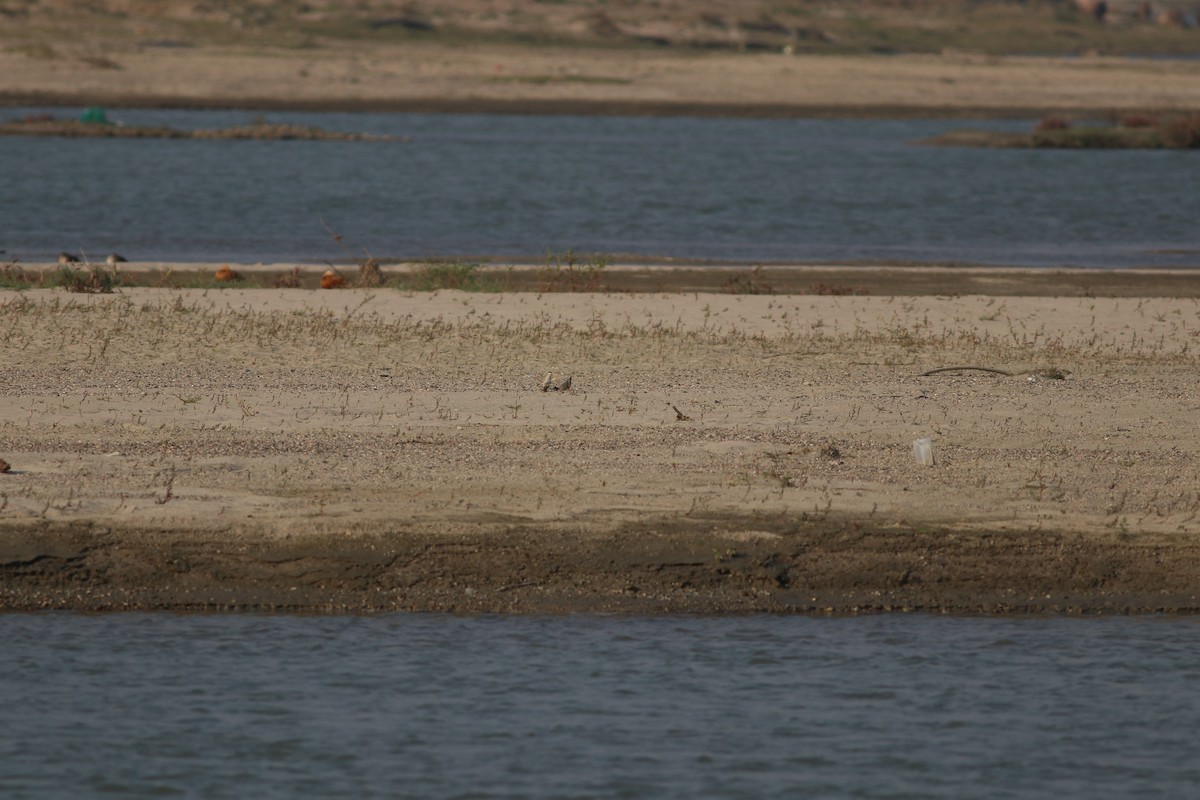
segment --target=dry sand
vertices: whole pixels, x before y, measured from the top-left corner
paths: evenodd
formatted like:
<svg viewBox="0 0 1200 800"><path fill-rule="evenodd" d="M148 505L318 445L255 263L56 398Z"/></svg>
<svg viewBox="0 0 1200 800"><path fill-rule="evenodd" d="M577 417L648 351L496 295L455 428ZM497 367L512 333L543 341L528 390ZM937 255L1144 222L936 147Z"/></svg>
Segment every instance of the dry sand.
<svg viewBox="0 0 1200 800"><path fill-rule="evenodd" d="M0 477L0 607L694 611L850 611L904 608L964 612L1200 610L1197 351L1200 305L1195 299L1074 297L464 293L452 292L126 289L107 296L43 290L1 294L0 455L14 470ZM929 436L937 464L917 464L911 442ZM975 372L920 374L956 364L1004 369L1013 375ZM566 393L539 390L547 372L574 380Z"/></svg>
<svg viewBox="0 0 1200 800"><path fill-rule="evenodd" d="M736 115L827 115L988 116L1058 113L1096 114L1120 110L1200 110L1200 62L1090 57L1067 59L969 55L828 56L576 48L524 48L495 45L457 46L415 42L402 45L332 43L315 49L190 48L109 50L105 57L116 68L99 68L85 59L36 57L0 50L0 103L13 104L220 106L265 109L281 108Z"/></svg>

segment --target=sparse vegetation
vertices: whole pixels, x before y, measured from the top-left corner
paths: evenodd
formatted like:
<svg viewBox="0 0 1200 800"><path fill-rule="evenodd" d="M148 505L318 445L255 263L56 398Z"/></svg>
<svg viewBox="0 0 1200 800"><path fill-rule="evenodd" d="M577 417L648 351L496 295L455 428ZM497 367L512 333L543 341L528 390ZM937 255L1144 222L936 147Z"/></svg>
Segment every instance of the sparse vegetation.
<svg viewBox="0 0 1200 800"><path fill-rule="evenodd" d="M1116 124L1086 123L1074 123L1061 116L1052 116L1039 121L1030 134L973 130L955 131L929 139L925 143L941 145L1016 148L1086 149L1189 149L1200 148L1200 113L1189 114L1133 115L1119 117Z"/></svg>
<svg viewBox="0 0 1200 800"><path fill-rule="evenodd" d="M304 141L319 140L348 141L404 141L397 137L328 131L315 127L284 124L257 124L210 130L180 130L159 126L123 126L88 123L75 120L49 118L0 122L0 136L44 136L74 138L170 139Z"/></svg>
<svg viewBox="0 0 1200 800"><path fill-rule="evenodd" d="M97 265L78 267L72 267L68 265L61 265L55 277L54 285L73 293L112 293L114 289L114 277L112 272Z"/></svg>
<svg viewBox="0 0 1200 800"><path fill-rule="evenodd" d="M410 272L398 274L390 284L397 288L412 291L458 290L463 291L494 291L498 288L494 280L484 274L478 262L425 262L414 267Z"/></svg>
<svg viewBox="0 0 1200 800"><path fill-rule="evenodd" d="M285 273L275 276L272 281L273 288L299 288L302 286L300 269L298 266Z"/></svg>
<svg viewBox="0 0 1200 800"><path fill-rule="evenodd" d="M1158 123L1158 117L1154 115L1144 114L1125 114L1119 116L1116 121L1118 126L1129 128L1145 128L1156 127Z"/></svg>
<svg viewBox="0 0 1200 800"><path fill-rule="evenodd" d="M810 286L808 293L813 295L824 296L830 296L869 295L870 291L866 288L861 286L853 286L841 284L834 284L819 282Z"/></svg>
<svg viewBox="0 0 1200 800"><path fill-rule="evenodd" d="M385 278L378 263L374 258L369 257L359 263L354 284L355 288L375 288L381 286L385 283Z"/></svg>
<svg viewBox="0 0 1200 800"><path fill-rule="evenodd" d="M1046 117L1042 119L1035 125L1034 132L1039 133L1053 131L1061 131L1071 128L1071 121L1067 118L1055 115Z"/></svg>
<svg viewBox="0 0 1200 800"><path fill-rule="evenodd" d="M26 272L16 260L0 265L0 289L13 289L20 290L30 288L41 283L41 273Z"/></svg>
<svg viewBox="0 0 1200 800"><path fill-rule="evenodd" d="M995 292L994 282L983 272L965 269L950 275L864 265L837 268L777 266L746 267L712 266L681 267L678 271L600 270L601 261L593 266L560 267L556 273L553 265L487 265L474 262L432 261L410 266L381 267L382 288L416 291L447 289L484 292L549 292L693 293L804 295L845 294L884 296L931 292L962 294ZM226 288L284 288L314 290L320 286L323 268L309 265L278 269L241 269L241 281L217 281L212 267L187 269L138 267L113 273L114 286L129 287L222 289ZM1147 278L1119 270L1093 272L1085 284L1067 275L1048 271L1020 278L1020 294L1075 296L1144 296ZM10 264L6 271L0 265L0 288L20 289L56 284L57 269ZM1161 296L1200 297L1200 286L1186 273L1165 273L1155 277L1153 291ZM355 286L355 275L346 269L346 286Z"/></svg>
<svg viewBox="0 0 1200 800"><path fill-rule="evenodd" d="M546 266L536 274L537 291L544 293L553 292L591 292L604 291L603 286L604 273L609 265L609 260L603 256L581 257L571 249L561 253L549 253L546 258Z"/></svg>
<svg viewBox="0 0 1200 800"><path fill-rule="evenodd" d="M1172 148L1200 148L1200 112L1190 115L1169 117L1158 125L1158 130L1165 146Z"/></svg>
<svg viewBox="0 0 1200 800"><path fill-rule="evenodd" d="M739 272L732 275L725 281L725 291L732 294L749 294L754 295L774 293L774 287L763 277L763 269L762 265L757 265L743 272Z"/></svg>

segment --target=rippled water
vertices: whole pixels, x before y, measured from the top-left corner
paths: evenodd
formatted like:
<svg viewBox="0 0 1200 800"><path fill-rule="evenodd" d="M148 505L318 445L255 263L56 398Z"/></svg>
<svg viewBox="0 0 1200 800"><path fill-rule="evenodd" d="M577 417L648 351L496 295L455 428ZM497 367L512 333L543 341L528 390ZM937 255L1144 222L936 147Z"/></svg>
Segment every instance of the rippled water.
<svg viewBox="0 0 1200 800"><path fill-rule="evenodd" d="M376 616L348 617L0 614L0 796L7 798L116 797L711 798L1030 798L1191 797L1200 786L1196 733L1200 728L1200 621L1188 619L1006 619L903 616L833 619L758 616L721 618Z"/></svg>
<svg viewBox="0 0 1200 800"><path fill-rule="evenodd" d="M748 262L898 260L1049 266L1200 265L1200 195L1195 190L1200 152L989 150L916 146L915 140L962 126L1028 129L1030 122L668 119L467 115L270 113L269 120L412 137L405 143L0 139L0 250L25 261L46 260L63 249L101 256L114 249L136 260L318 261L359 256L366 249L379 258L495 256L535 260L564 250ZM256 116L249 112L110 110L110 117L129 123L194 128L247 124ZM344 235L350 250L332 241L321 220ZM8 109L1 116L16 117L39 109Z"/></svg>

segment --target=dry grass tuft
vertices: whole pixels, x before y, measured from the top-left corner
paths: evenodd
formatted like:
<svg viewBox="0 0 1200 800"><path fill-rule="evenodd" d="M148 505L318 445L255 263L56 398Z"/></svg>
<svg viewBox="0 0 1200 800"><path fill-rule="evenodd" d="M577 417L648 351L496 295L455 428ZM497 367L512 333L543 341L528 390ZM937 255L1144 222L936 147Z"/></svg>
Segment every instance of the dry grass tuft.
<svg viewBox="0 0 1200 800"><path fill-rule="evenodd" d="M113 275L97 266L89 266L85 268L75 268L64 264L59 270L56 277L56 285L71 293L112 293L114 284Z"/></svg>
<svg viewBox="0 0 1200 800"><path fill-rule="evenodd" d="M1159 124L1158 128L1165 147L1191 149L1200 147L1200 113L1195 113L1190 115L1171 117Z"/></svg>
<svg viewBox="0 0 1200 800"><path fill-rule="evenodd" d="M603 256L595 256L583 262L573 250L569 250L564 253L551 253L546 260L546 266L537 273L537 288L540 293L561 292L597 292L604 291L602 283L609 260Z"/></svg>
<svg viewBox="0 0 1200 800"><path fill-rule="evenodd" d="M448 290L471 291L493 291L499 288L484 276L478 263L470 262L428 262L419 265L409 273L398 276L395 285L399 288L410 291L431 291Z"/></svg>
<svg viewBox="0 0 1200 800"><path fill-rule="evenodd" d="M40 285L42 281L42 276L40 272L27 272L14 260L0 266L0 288L7 289L26 289L36 285Z"/></svg>
<svg viewBox="0 0 1200 800"><path fill-rule="evenodd" d="M298 266L284 274L276 276L272 284L274 288L300 288L302 284L301 279L300 269Z"/></svg>
<svg viewBox="0 0 1200 800"><path fill-rule="evenodd" d="M839 284L832 284L821 282L812 285L808 290L808 294L823 296L848 296L855 295L862 296L869 295L870 291L864 287Z"/></svg>
<svg viewBox="0 0 1200 800"><path fill-rule="evenodd" d="M733 294L749 294L754 295L775 293L774 287L766 281L762 273L763 268L760 264L745 272L733 275L726 280L724 287L726 292Z"/></svg>
<svg viewBox="0 0 1200 800"><path fill-rule="evenodd" d="M1070 129L1072 125L1071 121L1067 118L1060 116L1049 116L1040 120L1036 125L1034 129L1034 133L1042 133L1052 131L1061 131Z"/></svg>
<svg viewBox="0 0 1200 800"><path fill-rule="evenodd" d="M1127 128L1150 128L1157 127L1159 123L1158 117L1152 115L1151 114L1124 114L1118 118L1117 123L1119 126Z"/></svg>
<svg viewBox="0 0 1200 800"><path fill-rule="evenodd" d="M385 281L384 277L377 261L373 258L368 258L359 264L356 279L354 284L356 288L375 288L383 285Z"/></svg>

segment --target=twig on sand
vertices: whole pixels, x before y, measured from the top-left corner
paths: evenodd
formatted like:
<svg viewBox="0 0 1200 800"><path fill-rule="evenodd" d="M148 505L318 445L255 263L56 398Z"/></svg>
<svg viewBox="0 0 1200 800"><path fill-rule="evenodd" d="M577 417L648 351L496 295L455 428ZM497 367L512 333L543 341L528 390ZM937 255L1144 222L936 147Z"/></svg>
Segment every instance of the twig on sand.
<svg viewBox="0 0 1200 800"><path fill-rule="evenodd" d="M498 592L503 592L513 590L513 589L530 587L539 586L540 584L534 581L527 581L523 582L504 585L497 589Z"/></svg>
<svg viewBox="0 0 1200 800"><path fill-rule="evenodd" d="M939 373L955 371L978 371L1003 375L1010 377L1019 374L994 368L979 366L952 366L950 367L936 368L920 374L921 378Z"/></svg>
<svg viewBox="0 0 1200 800"><path fill-rule="evenodd" d="M1064 379L1070 372L1056 368L1034 370L1008 371L994 368L979 366L953 366L949 367L937 368L920 374L920 378L944 372L961 371L978 371L1002 375L1010 377L1024 375L1034 375L1040 377L1060 380Z"/></svg>
<svg viewBox="0 0 1200 800"><path fill-rule="evenodd" d="M761 358L766 359L780 357L790 355L799 355L803 356L810 355L820 355L819 351L805 350L795 350L793 351L786 351L762 355Z"/></svg>

